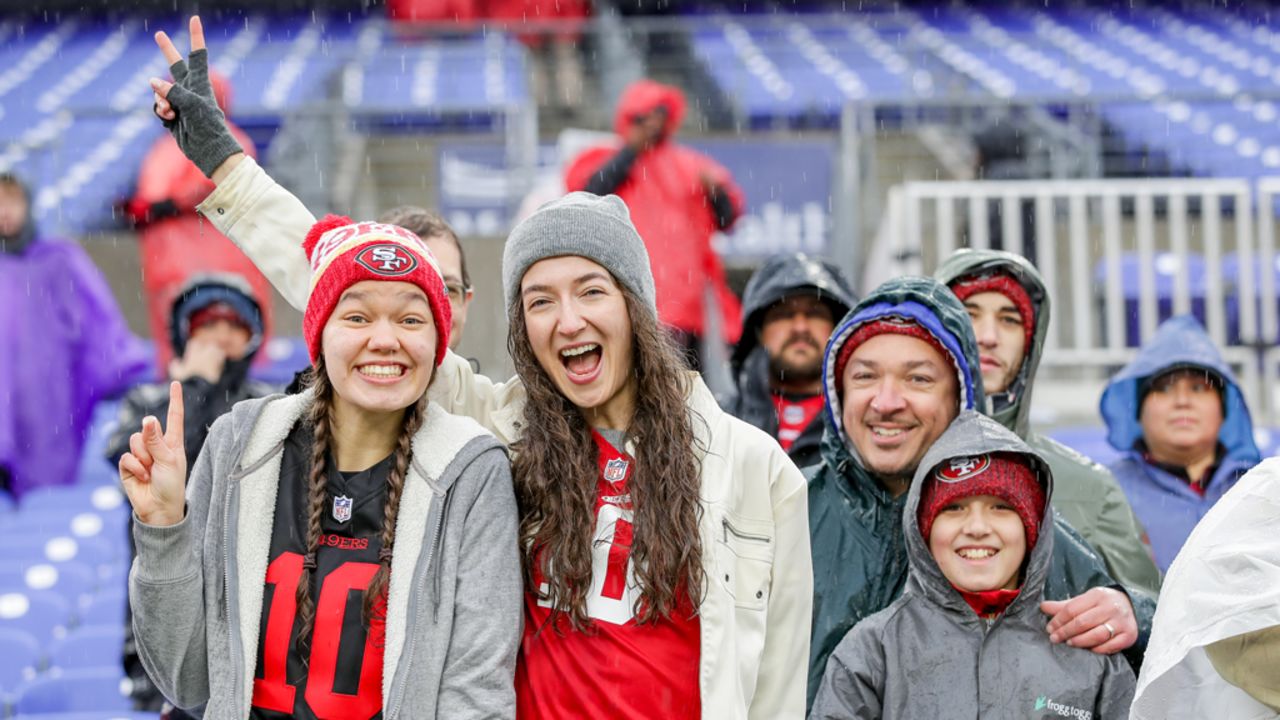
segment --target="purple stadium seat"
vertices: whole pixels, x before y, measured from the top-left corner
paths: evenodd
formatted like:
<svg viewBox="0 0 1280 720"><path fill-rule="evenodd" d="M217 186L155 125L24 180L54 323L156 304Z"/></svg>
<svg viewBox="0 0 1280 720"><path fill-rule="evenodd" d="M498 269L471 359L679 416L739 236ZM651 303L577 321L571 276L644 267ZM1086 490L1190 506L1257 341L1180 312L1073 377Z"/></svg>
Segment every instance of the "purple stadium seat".
<svg viewBox="0 0 1280 720"><path fill-rule="evenodd" d="M118 670L123 667L123 658L125 629L121 621L111 625L100 625L82 626L72 631L65 637L58 640L50 647L48 664L51 670L57 668L65 671L70 670L94 668L114 668Z"/></svg>
<svg viewBox="0 0 1280 720"><path fill-rule="evenodd" d="M30 714L64 712L107 711L132 711L132 702L129 696L130 682L124 675L122 668L54 671L33 680L21 690L15 704L17 714Z"/></svg>
<svg viewBox="0 0 1280 720"><path fill-rule="evenodd" d="M11 692L26 682L35 677L42 655L40 643L30 633L14 628L0 628L0 692Z"/></svg>
<svg viewBox="0 0 1280 720"><path fill-rule="evenodd" d="M11 592L0 594L0 628L14 628L26 631L42 643L63 634L71 618L71 606L61 594L50 591L28 591L26 592Z"/></svg>

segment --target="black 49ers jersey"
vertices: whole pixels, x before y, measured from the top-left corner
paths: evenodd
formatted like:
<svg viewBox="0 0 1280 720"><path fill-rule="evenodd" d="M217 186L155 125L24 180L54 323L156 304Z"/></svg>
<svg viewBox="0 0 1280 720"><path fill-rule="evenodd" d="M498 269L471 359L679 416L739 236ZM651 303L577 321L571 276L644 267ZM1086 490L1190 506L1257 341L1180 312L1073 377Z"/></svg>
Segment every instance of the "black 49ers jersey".
<svg viewBox="0 0 1280 720"><path fill-rule="evenodd" d="M296 641L301 619L297 617L296 594L306 551L307 482L310 470L311 432L300 422L286 440L280 473L281 483L276 505L264 595L251 712L253 720L371 720L382 716L383 625L379 620L366 629L363 619L364 592L377 569L391 456L363 472L340 474L331 460L328 464L328 489L321 523L322 531L310 588L316 616L311 641L300 653Z"/></svg>

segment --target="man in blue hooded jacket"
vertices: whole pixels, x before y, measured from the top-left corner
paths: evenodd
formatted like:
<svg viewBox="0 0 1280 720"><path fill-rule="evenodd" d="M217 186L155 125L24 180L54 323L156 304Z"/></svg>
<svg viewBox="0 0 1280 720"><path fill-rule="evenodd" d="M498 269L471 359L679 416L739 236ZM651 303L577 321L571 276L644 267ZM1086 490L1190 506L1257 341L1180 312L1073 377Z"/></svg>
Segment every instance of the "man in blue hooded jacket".
<svg viewBox="0 0 1280 720"><path fill-rule="evenodd" d="M1147 532L1160 570L1166 572L1194 527L1207 512L1259 459L1248 408L1225 360L1197 320L1190 315L1168 319L1133 361L1111 380L1101 398L1101 413L1108 426L1108 442L1124 455L1110 467Z"/></svg>

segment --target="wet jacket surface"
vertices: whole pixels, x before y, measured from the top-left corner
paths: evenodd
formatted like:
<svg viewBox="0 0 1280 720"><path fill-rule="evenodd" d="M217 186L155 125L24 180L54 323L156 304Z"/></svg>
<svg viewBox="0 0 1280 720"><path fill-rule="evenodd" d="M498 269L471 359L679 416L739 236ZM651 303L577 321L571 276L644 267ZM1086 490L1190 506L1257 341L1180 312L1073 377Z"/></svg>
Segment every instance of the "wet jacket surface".
<svg viewBox="0 0 1280 720"><path fill-rule="evenodd" d="M615 132L624 137L632 116L650 113L660 107L667 108L667 133L664 139L637 155L625 180L613 192L625 201L634 224L649 252L657 294L658 315L663 322L690 334L701 335L704 328L704 293L708 288L714 293L719 306L725 342L736 342L741 325L739 300L728 288L722 263L711 244L712 235L719 229L702 179L704 175L720 186L739 217L746 204L742 193L726 169L707 156L678 144L672 138L685 112L686 100L678 88L646 80L631 84L620 98L615 116ZM568 191L585 190L592 177L620 151L617 144L587 149L570 163L565 174L565 184Z"/></svg>
<svg viewBox="0 0 1280 720"><path fill-rule="evenodd" d="M818 258L802 255L787 255L767 262L758 269L749 282L743 296L743 327L740 340L731 358L733 377L737 392L728 404L728 412L777 438L779 424L770 386L769 356L758 340L768 308L785 298L805 294L814 295L830 305L833 319L841 319L857 299L836 266ZM820 413L793 443L787 453L800 468L820 462L820 446L824 424Z"/></svg>
<svg viewBox="0 0 1280 720"><path fill-rule="evenodd" d="M1030 426L1031 399L1035 376L1043 354L1050 321L1050 302L1044 281L1037 269L1023 257L1004 252L984 250L962 250L955 253L942 264L934 276L948 285L960 278L986 271L1002 271L1017 279L1029 295L1035 312L1033 340L1013 385L1014 392L992 399L989 415L1019 435L1049 463L1055 478L1054 508L1103 558L1112 577L1125 586L1154 594L1159 591L1160 575L1142 538L1143 530L1118 483L1109 470L1072 449L1032 430Z"/></svg>
<svg viewBox="0 0 1280 720"><path fill-rule="evenodd" d="M837 326L826 351L825 386L827 401L821 463L804 471L809 479L809 513L814 581L813 629L808 689L811 702L831 653L849 630L864 618L889 606L901 593L907 582L908 564L902 529L902 511L907 495L894 497L867 471L842 429L840 399L835 391L834 358L850 335L864 322L893 313L906 302L932 309L933 320L963 348L964 363L971 369L960 385L971 398L962 403L962 409L972 409L983 402L977 349L968 314L947 287L929 278L904 277L889 281L860 301ZM1052 560L1044 591L1045 599L1067 599L1094 587L1115 586L1100 558L1076 532L1055 516ZM1129 592L1139 623L1140 639L1135 651L1141 652L1154 610L1154 601Z"/></svg>
<svg viewBox="0 0 1280 720"><path fill-rule="evenodd" d="M810 717L819 719L1032 718L1088 717L1103 720L1126 717L1136 681L1129 664L1119 655L1107 656L1049 641L1038 606L1050 568L1055 533L1042 531L1035 546L1030 548L1020 593L1001 616L991 621L978 616L944 576L919 529L917 515L924 478L936 467L950 459L995 452L1018 453L1030 459L1045 487L1047 502L1052 495L1053 481L1046 462L1020 438L991 419L974 412L963 412L935 443L921 463L906 498L901 517L909 569L905 591L891 605L858 624L838 645L828 665ZM1040 527L1045 531L1054 520L1047 512Z"/></svg>
<svg viewBox="0 0 1280 720"><path fill-rule="evenodd" d="M145 345L130 332L106 281L83 248L71 242L40 237L32 225L31 242L17 252L0 252L0 343L6 349L0 353L0 474L9 473L12 492L18 496L38 487L73 484L84 438L97 401L116 395L144 377L150 366L150 355Z"/></svg>
<svg viewBox="0 0 1280 720"><path fill-rule="evenodd" d="M1179 316L1166 321L1134 360L1117 374L1108 385L1101 398L1101 413L1108 426L1108 442L1125 455L1110 466L1148 534L1160 569L1167 570L1192 530L1211 508L1259 459L1249 411L1231 370L1205 331L1192 316ZM1219 432L1219 442L1225 450L1202 496L1190 488L1186 480L1147 462L1133 445L1143 436L1139 416L1139 385L1145 379L1169 369L1189 365L1210 368L1226 380L1223 424Z"/></svg>

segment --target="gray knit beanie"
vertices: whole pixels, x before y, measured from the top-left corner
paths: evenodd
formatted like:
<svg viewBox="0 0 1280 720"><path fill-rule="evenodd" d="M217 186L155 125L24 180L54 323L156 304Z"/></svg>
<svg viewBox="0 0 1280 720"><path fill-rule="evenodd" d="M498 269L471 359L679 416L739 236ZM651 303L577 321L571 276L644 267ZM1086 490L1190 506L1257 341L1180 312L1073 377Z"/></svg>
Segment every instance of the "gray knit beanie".
<svg viewBox="0 0 1280 720"><path fill-rule="evenodd" d="M545 204L515 227L506 241L502 265L505 300L508 308L519 299L521 281L527 270L538 261L557 256L579 256L592 260L607 269L619 283L639 297L656 316L656 293L648 253L623 201L615 195L598 196L587 192L575 192Z"/></svg>

